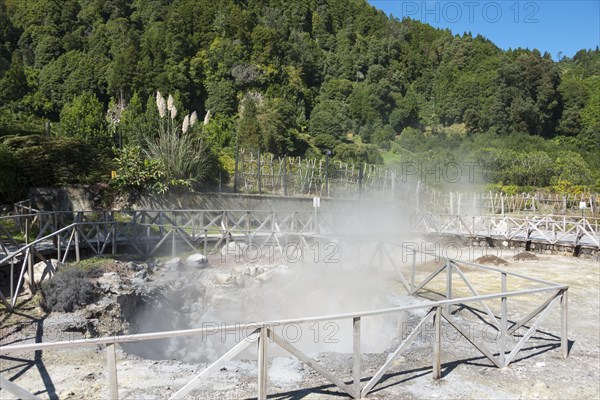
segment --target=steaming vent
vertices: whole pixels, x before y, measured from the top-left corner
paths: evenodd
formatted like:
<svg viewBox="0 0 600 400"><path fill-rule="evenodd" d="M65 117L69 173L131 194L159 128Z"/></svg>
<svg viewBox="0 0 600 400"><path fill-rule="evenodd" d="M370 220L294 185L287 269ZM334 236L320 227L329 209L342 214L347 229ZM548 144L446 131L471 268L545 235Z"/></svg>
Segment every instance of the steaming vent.
<svg viewBox="0 0 600 400"><path fill-rule="evenodd" d="M145 358L156 359L176 359L188 362L212 362L252 332L246 325L266 321L275 321L367 311L405 305L419 300L404 295L395 269L379 267L371 255L376 251L377 239L405 238L408 232L402 232L402 227L408 226L401 207L372 207L361 203L338 207L327 215L331 220L321 225L328 228L311 237L286 236L284 240L254 241L250 244L243 238L238 238L219 254L213 254L205 268L191 268L184 265L168 268L160 278L164 283L164 297L142 302L137 311L129 316L130 327L138 333L195 328L206 328L238 325L241 329L224 333L215 332L196 336L125 344L125 351ZM352 353L352 331L351 320L345 319L340 321L282 324L275 329L276 333L306 353L339 352ZM395 316L369 317L362 322L363 351L370 353L384 352L397 343L403 320L408 316L399 314ZM250 349L238 356L243 359L256 359L256 351ZM284 355L283 350L273 349L271 356Z"/></svg>

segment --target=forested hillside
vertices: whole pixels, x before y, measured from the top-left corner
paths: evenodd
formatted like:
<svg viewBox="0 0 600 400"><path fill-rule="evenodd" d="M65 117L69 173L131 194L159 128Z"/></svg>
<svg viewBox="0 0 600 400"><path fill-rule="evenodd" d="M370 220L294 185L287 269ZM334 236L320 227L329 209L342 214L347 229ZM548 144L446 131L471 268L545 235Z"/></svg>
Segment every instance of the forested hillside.
<svg viewBox="0 0 600 400"><path fill-rule="evenodd" d="M583 190L600 188L600 50L583 50L558 62L536 50L503 51L482 37L436 29L416 21L392 19L361 0L221 0L0 0L0 135L6 136L0 148L0 193L16 185L34 184L30 162L58 164L64 169L47 178L47 184L98 181L113 169L120 170L121 185L141 186L162 180L169 185L202 185L220 168L231 171L234 145L280 155L319 157L329 148L336 159L393 165L406 161L444 163L471 160L494 172L497 187L551 187L557 190ZM68 147L85 153L86 142L93 144L94 159L106 159L99 168L69 168L69 158L56 149ZM182 147L202 155L190 165L164 165L175 152L186 160ZM156 105L158 90L166 98L171 94L167 116ZM45 133L45 122L49 120L52 139L14 136ZM163 148L176 140L180 150Z"/></svg>

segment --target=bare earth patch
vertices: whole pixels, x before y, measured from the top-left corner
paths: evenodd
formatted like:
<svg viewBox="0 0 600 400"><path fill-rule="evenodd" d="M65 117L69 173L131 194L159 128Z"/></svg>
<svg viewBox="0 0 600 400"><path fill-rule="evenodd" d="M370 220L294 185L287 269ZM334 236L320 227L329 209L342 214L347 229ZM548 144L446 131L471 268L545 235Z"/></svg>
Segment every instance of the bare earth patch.
<svg viewBox="0 0 600 400"><path fill-rule="evenodd" d="M542 333L536 334L507 369L497 369L465 340L447 332L442 347L442 380L434 381L431 376L431 333L420 335L411 346L396 359L393 367L370 395L369 399L481 398L498 399L518 398L529 399L600 399L600 265L598 261L563 256L537 255L538 260L516 261L506 264L507 269L556 283L569 285L569 336L572 351L567 359L562 358L557 338L560 330L558 308L552 310L540 327ZM0 358L0 371L2 375L43 398L108 398L106 357L103 345L61 350L50 350L33 354L18 354ZM171 395L206 367L207 363L187 363L176 360L151 360L138 357L118 349L117 360L120 399L164 399ZM326 380L290 355L274 351L275 345L270 345L269 395L277 399L338 399L348 397ZM196 399L243 399L256 397L257 387L256 351L245 353L202 382L189 398ZM82 337L82 333L53 329L72 316L65 314L52 314L44 318L38 309L25 307L21 315L1 315L1 345L40 341L68 340ZM320 353L311 355L337 376L350 383L352 375L351 352L331 352L325 347ZM386 360L387 353L362 355L363 383L367 381ZM526 314L544 300L518 299L509 304L509 309L517 316ZM472 281L479 288L497 290L497 282L483 273ZM235 266L211 260L213 274L234 273ZM2 400L13 398L6 391L0 391ZM406 323L418 319L418 315L406 315ZM521 283L509 281L509 287L517 289ZM397 301L404 301L403 294L397 293ZM366 331L362 340L369 340ZM427 270L436 269L432 263Z"/></svg>
<svg viewBox="0 0 600 400"><path fill-rule="evenodd" d="M486 265L493 265L497 266L506 265L509 263L507 261L501 258L494 255L484 255L474 260L475 263Z"/></svg>

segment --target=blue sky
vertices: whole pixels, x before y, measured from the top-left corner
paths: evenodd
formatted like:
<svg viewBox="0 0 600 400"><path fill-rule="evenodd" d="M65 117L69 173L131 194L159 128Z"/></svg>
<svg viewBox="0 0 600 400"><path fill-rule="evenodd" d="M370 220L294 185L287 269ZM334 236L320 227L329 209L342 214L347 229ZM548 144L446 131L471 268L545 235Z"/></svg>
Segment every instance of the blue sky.
<svg viewBox="0 0 600 400"><path fill-rule="evenodd" d="M491 1L463 0L410 1L406 0L368 0L370 4L400 19L407 17L420 20L438 28L449 28L455 35L470 31L474 35L479 34L491 40L502 49L522 47L531 49L536 48L542 52L549 52L555 60L561 51L563 56L571 57L580 49L594 49L600 45L600 0L542 0L534 1L500 0Z"/></svg>

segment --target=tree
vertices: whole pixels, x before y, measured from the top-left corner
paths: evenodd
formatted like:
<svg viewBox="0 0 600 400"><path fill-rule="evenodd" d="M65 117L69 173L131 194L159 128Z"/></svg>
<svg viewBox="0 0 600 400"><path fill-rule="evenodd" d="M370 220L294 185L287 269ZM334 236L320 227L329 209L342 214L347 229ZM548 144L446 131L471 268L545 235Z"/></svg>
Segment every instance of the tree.
<svg viewBox="0 0 600 400"><path fill-rule="evenodd" d="M312 111L309 123L309 132L313 137L322 134L329 134L339 139L346 135L351 126L348 116L348 107L344 102L333 100L323 100L316 105Z"/></svg>
<svg viewBox="0 0 600 400"><path fill-rule="evenodd" d="M111 38L111 45L108 54L110 61L106 69L106 80L108 93L114 97L121 96L128 96L133 92L136 81L136 70L138 62L138 47L137 38L135 33L127 20L123 18L110 21L107 25L107 37Z"/></svg>
<svg viewBox="0 0 600 400"><path fill-rule="evenodd" d="M94 59L86 53L78 51L72 51L62 55L45 66L39 72L39 83L38 90L44 101L43 109L39 111L48 116L55 118L66 104L71 102L77 96L84 92L92 94L98 99L98 94L102 94L101 86L102 82L101 78L102 74L98 59Z"/></svg>
<svg viewBox="0 0 600 400"><path fill-rule="evenodd" d="M561 111L558 87L560 79L557 67L551 60L541 57L538 51L519 50L507 53L509 58L504 60L500 67L498 81L499 85L497 106L494 112L497 116L493 118L497 126L502 126L508 130L525 132L550 137L554 134Z"/></svg>
<svg viewBox="0 0 600 400"><path fill-rule="evenodd" d="M152 123L148 121L147 117L143 110L141 99L138 92L135 92L131 98L128 105L121 115L121 118L117 126L117 129L121 139L122 146L135 146L142 147L146 145L146 140L150 137L152 132L155 128Z"/></svg>
<svg viewBox="0 0 600 400"><path fill-rule="evenodd" d="M260 109L259 121L261 125L261 129L265 136L268 150L271 153L280 156L292 154L296 150L295 145L298 129L296 125L296 110L293 102L283 98L278 97L276 98L267 98Z"/></svg>
<svg viewBox="0 0 600 400"><path fill-rule="evenodd" d="M343 102L346 102L348 98L351 94L353 90L353 86L351 81L346 79L341 79L331 78L326 81L320 86L319 100L335 100Z"/></svg>
<svg viewBox="0 0 600 400"><path fill-rule="evenodd" d="M10 67L1 80L0 78L0 103L9 103L9 102L21 99L28 92L28 84L24 69L23 61L19 52L14 52L12 58Z"/></svg>
<svg viewBox="0 0 600 400"><path fill-rule="evenodd" d="M359 127L366 124L377 125L382 125L383 123L384 108L386 107L385 98L381 93L378 93L377 85L366 83L361 83L356 85L352 93L349 98L349 114L355 123L355 126Z"/></svg>
<svg viewBox="0 0 600 400"><path fill-rule="evenodd" d="M395 138L395 131L390 125L386 125L382 127L377 127L374 131L372 137L372 142L380 148L382 149L389 150L390 148L390 142Z"/></svg>
<svg viewBox="0 0 600 400"><path fill-rule="evenodd" d="M587 79L586 82L587 87L590 94L587 103L581 111L582 129L582 138L591 141L592 146L590 147L596 149L600 148L600 76L595 76Z"/></svg>
<svg viewBox="0 0 600 400"><path fill-rule="evenodd" d="M224 79L216 81L208 81L206 84L208 95L205 106L207 110L209 110L214 114L226 116L232 115L236 107L236 93L234 85L230 80Z"/></svg>
<svg viewBox="0 0 600 400"><path fill-rule="evenodd" d="M266 150L266 143L259 119L258 102L262 101L260 94L256 93L254 94L247 94L241 103L240 117L238 123L237 133L238 137L238 143L242 148L246 148L253 151L259 150L263 151Z"/></svg>
<svg viewBox="0 0 600 400"><path fill-rule="evenodd" d="M9 67L11 63L12 42L15 35L14 28L6 10L6 5L4 1L0 1L0 78L2 78L5 72Z"/></svg>
<svg viewBox="0 0 600 400"><path fill-rule="evenodd" d="M396 132L402 132L403 129L407 127L414 127L418 126L419 112L417 101L411 89L400 99L396 100L396 105L390 114L389 119L390 124Z"/></svg>
<svg viewBox="0 0 600 400"><path fill-rule="evenodd" d="M75 98L71 103L64 106L60 114L60 124L59 133L61 136L77 138L102 146L111 146L113 138L109 135L102 105L98 100L95 95L89 93L85 93Z"/></svg>
<svg viewBox="0 0 600 400"><path fill-rule="evenodd" d="M563 111L558 128L558 132L563 135L572 136L576 136L582 131L583 123L581 116L581 111L585 106L589 98L588 89L584 81L578 77L574 77L570 73L566 73L563 77L559 89L563 104Z"/></svg>

